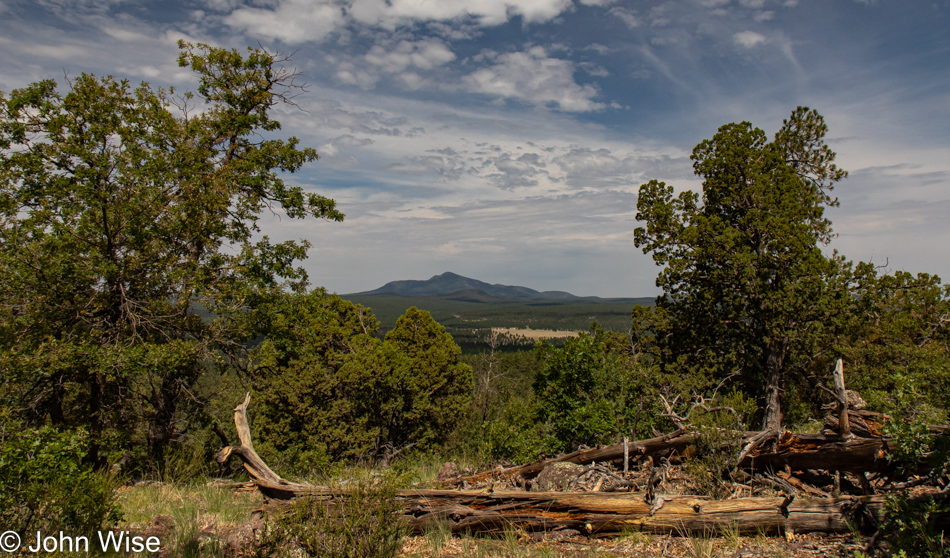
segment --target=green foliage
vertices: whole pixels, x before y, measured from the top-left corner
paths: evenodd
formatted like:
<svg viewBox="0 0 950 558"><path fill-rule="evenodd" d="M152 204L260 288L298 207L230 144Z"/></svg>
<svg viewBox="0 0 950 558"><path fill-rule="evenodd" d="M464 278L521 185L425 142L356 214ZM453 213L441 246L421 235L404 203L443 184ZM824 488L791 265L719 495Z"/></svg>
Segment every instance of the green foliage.
<svg viewBox="0 0 950 558"><path fill-rule="evenodd" d="M905 494L891 495L887 500L880 531L893 552L894 557L942 558L950 556L950 541L946 540L943 530L938 530L935 525L939 522L945 524L950 514L950 508L945 501L936 499L911 499Z"/></svg>
<svg viewBox="0 0 950 558"><path fill-rule="evenodd" d="M652 349L662 369L708 378L705 388L738 370L747 392L760 398L766 427L780 427L782 420L780 395L787 377L810 355L826 316L835 308L834 299L842 293L833 283L841 262L836 258L826 258L819 247L832 238L831 223L824 215L824 208L838 204L829 194L835 182L847 175L833 164L834 155L823 142L827 129L819 113L799 106L770 143L763 131L746 122L723 125L712 139L701 142L693 151L694 172L703 178L702 204L697 194L687 190L674 197L673 187L654 180L640 187L637 219L647 223L635 231L635 242L663 268L656 282L664 291L643 329L652 333Z"/></svg>
<svg viewBox="0 0 950 558"><path fill-rule="evenodd" d="M254 323L248 327L265 340L252 352L252 375L261 406L253 424L262 455L300 470L326 469L333 460L368 458L387 460L408 446L424 449L443 443L471 401L472 385L471 368L459 362L460 350L442 328L426 313L412 308L383 342L374 335L379 324L365 309L318 289L306 294L276 294L248 317Z"/></svg>
<svg viewBox="0 0 950 558"><path fill-rule="evenodd" d="M0 422L0 523L3 527L23 534L36 531L86 534L115 524L120 518L114 492L116 484L112 478L95 472L84 461L87 434L81 430L57 431L49 427L25 428L19 423L4 416Z"/></svg>
<svg viewBox="0 0 950 558"><path fill-rule="evenodd" d="M397 446L411 442L417 442L423 445L444 441L446 434L457 422L461 414L466 411L471 401L474 382L471 367L460 362L461 350L442 326L435 321L428 312L411 307L386 336L385 343L409 357L407 376L398 386L403 393L403 407L394 411L387 428L389 435L388 443Z"/></svg>
<svg viewBox="0 0 950 558"><path fill-rule="evenodd" d="M191 93L181 97L145 84L132 88L126 80L81 74L63 95L51 79L0 95L0 364L10 380L0 395L30 424L81 425L89 431L86 460L103 466L109 454L127 453L161 463L167 447L183 438L192 387L204 371L234 349L239 339L228 316L244 310L260 292L287 285L300 290L307 278L293 263L307 254L308 242L271 243L266 236L257 241L259 211L277 206L293 218L311 216L337 220L343 219L330 200L285 183L281 173L294 172L317 157L311 148L298 149L296 138L270 140L281 126L269 113L295 90L294 75L280 66L281 60L259 49L249 49L245 57L233 50L181 42L180 64L198 73L201 113L189 107ZM214 312L216 319L203 320L194 311L199 304Z"/></svg>
<svg viewBox="0 0 950 558"><path fill-rule="evenodd" d="M473 369L475 384L471 408L464 413L464 419L453 434L447 449L451 452L475 458L486 465L500 461L521 463L535 460L540 454L555 452L557 447L549 425L537 420L536 408L537 400L531 386L537 373L539 364L533 351L501 352L501 345L504 341L496 334L489 338L489 351L463 356L463 361Z"/></svg>
<svg viewBox="0 0 950 558"><path fill-rule="evenodd" d="M844 358L849 386L859 391L873 409L897 417L926 420L932 424L944 422L950 398L950 299L950 286L942 285L939 277L922 273L915 276L905 272L882 274L869 263L860 263L846 270L850 294L850 311L840 317L831 358ZM833 365L830 359L820 359L820 366L830 370Z"/></svg>
<svg viewBox="0 0 950 558"><path fill-rule="evenodd" d="M290 548L300 549L304 556L334 558L394 558L399 552L408 529L402 517L402 507L396 499L396 491L393 484L385 481L377 484L362 479L337 487L338 493L327 499L320 497L297 498L284 513L270 520L259 540L253 554L260 557L286 554Z"/></svg>
<svg viewBox="0 0 950 558"><path fill-rule="evenodd" d="M616 334L610 334L594 326L593 331L568 340L559 348L542 342L537 345L536 352L542 364L533 385L538 401L538 417L550 424L560 450L571 450L582 444L611 443L617 436L634 430L643 411L644 396L649 390L643 381L645 370L630 353L625 338ZM645 415L652 415L648 407Z"/></svg>

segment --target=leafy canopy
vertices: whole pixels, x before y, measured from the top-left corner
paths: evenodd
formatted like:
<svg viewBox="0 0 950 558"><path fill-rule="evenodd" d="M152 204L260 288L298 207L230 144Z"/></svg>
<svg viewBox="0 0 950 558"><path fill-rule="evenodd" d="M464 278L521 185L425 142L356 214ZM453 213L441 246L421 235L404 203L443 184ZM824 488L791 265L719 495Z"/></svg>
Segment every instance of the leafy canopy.
<svg viewBox="0 0 950 558"><path fill-rule="evenodd" d="M258 219L263 210L281 211L293 219L310 216L339 221L343 218L331 200L286 183L283 176L318 158L312 148L299 148L297 138L275 139L281 124L270 116L276 104L290 101L299 87L282 59L257 48L245 53L181 41L179 65L191 67L199 76L197 112L192 94L182 96L144 83L133 89L126 80L82 74L62 94L51 79L0 96L0 359L15 381L2 396L15 404L29 421L89 426L90 460L100 462L99 447L108 430L116 440L111 449L127 448L144 441L155 458L187 427L179 407L187 390L218 350L238 349L227 316L253 303L258 293L288 285L302 290L307 275L293 263L306 256L308 241L273 243L259 236ZM202 321L194 309L200 302L219 317Z"/></svg>
<svg viewBox="0 0 950 558"><path fill-rule="evenodd" d="M766 427L782 426L781 393L788 374L801 368L822 327L822 319L835 305L833 300L843 292L834 285L840 260L824 256L820 248L834 236L823 209L838 203L831 195L834 183L847 175L833 164L834 154L823 141L827 128L818 112L800 106L792 113L770 143L763 131L746 122L723 125L713 137L698 144L691 155L695 173L703 178L702 200L693 190L674 196L673 187L654 180L640 187L637 219L647 224L635 230L635 242L663 268L656 282L664 291L651 315L645 328L653 333L655 352L663 369L679 369L706 379L708 385L737 372L745 388L759 397Z"/></svg>

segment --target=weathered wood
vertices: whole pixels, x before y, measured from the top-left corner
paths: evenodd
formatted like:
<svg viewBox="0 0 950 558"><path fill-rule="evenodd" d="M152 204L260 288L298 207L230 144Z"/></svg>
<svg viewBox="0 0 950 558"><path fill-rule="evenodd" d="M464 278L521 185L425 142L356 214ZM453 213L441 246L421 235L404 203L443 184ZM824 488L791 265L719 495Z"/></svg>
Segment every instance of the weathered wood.
<svg viewBox="0 0 950 558"><path fill-rule="evenodd" d="M835 470L853 472L884 472L894 469L886 457L889 451L889 440L884 438L853 438L848 441L841 441L839 437L820 434L796 434L785 432L779 440L775 450L751 455L740 462L740 466L758 469L762 468L783 469L787 466L794 470L816 469L821 470Z"/></svg>
<svg viewBox="0 0 950 558"><path fill-rule="evenodd" d="M844 377L843 360L838 358L833 375L835 386L835 393L838 401L837 405L839 421L838 428L839 436L844 440L850 440L853 436L850 429L848 410L848 401Z"/></svg>
<svg viewBox="0 0 950 558"><path fill-rule="evenodd" d="M520 475L523 479L532 479L551 463L566 462L581 464L588 464L598 462L618 462L624 459L624 444L621 442L613 445L590 449L580 450L554 458L541 459L531 463L501 470L486 471L457 479L451 479L442 486L460 486L465 482L474 485L492 477L513 478ZM665 435L650 439L628 443L627 448L628 460L638 460L644 457L681 452L696 440L696 434L685 428Z"/></svg>
<svg viewBox="0 0 950 558"><path fill-rule="evenodd" d="M715 501L695 496L634 493L504 492L437 490L402 490L397 493L414 529L422 530L435 522L447 523L453 532L499 533L511 528L533 531L569 528L588 534L609 534L631 529L657 533L713 533L726 530L743 532L840 532L850 530L852 526L873 525L883 508L884 496L876 496L801 499L793 496L766 498L743 498ZM777 442L777 451L747 457L755 467L798 459L807 468L825 469L828 455L845 455L834 467L844 469L855 451L875 463L883 458L882 439L856 439L847 442L820 435L794 435L786 433ZM236 408L234 418L241 445L224 448L216 458L223 463L233 454L239 457L260 491L267 497L277 499L346 497L346 493L323 487L287 481L272 471L254 451L247 419L249 396ZM623 456L623 443L611 447L589 450L502 471L507 475L535 475L548 464L558 461L610 461ZM633 444L635 453L684 448L696 438L694 432L678 431L671 434ZM826 460L821 467L810 464L815 459Z"/></svg>
<svg viewBox="0 0 950 558"><path fill-rule="evenodd" d="M764 468L783 469L787 466L794 470L811 469L839 470L853 472L873 472L888 471L893 468L886 458L889 447L887 438L854 438L843 442L838 435L784 433L780 436L775 431L747 432L742 439L746 444L739 462L740 467L758 469ZM600 448L576 451L556 458L543 459L529 464L500 470L496 469L446 481L441 485L445 487L462 486L464 482L474 486L491 478L511 479L518 475L525 479L531 479L547 466L557 462L569 462L579 464L587 464L597 462L621 462L624 458L623 442ZM652 456L670 455L675 452L680 453L697 441L697 433L684 429L663 436L628 444L629 460L633 461ZM763 449L762 443L774 437L779 437L774 448Z"/></svg>
<svg viewBox="0 0 950 558"><path fill-rule="evenodd" d="M259 456L254 449L247 417L247 410L250 400L250 393L247 393L243 402L234 409L234 420L240 444L239 446L228 446L219 451L215 456L217 462L223 464L227 462L231 455L237 455L241 459L248 474L261 486L266 486L267 490L261 489L265 496L281 498L280 494L288 494L290 498L296 492L307 486L285 480L275 473Z"/></svg>
<svg viewBox="0 0 950 558"><path fill-rule="evenodd" d="M855 527L871 529L884 507L884 496L797 499L792 497L744 498L728 500L711 500L696 496L662 495L659 506L648 504L643 493L574 493L496 492L432 490L400 490L396 497L403 502L411 527L418 532L438 523L447 527L454 533L502 533L508 529L520 529L531 532L571 528L588 535L611 534L629 530L668 534L715 533L737 530L741 533L824 532L847 532ZM346 495L323 488L311 487L310 492L301 492L299 496L325 497Z"/></svg>

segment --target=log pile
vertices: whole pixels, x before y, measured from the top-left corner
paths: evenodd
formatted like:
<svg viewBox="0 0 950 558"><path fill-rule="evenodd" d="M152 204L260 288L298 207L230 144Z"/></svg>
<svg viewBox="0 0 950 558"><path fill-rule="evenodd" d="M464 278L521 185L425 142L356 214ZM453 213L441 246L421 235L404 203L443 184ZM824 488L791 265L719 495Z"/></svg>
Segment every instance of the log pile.
<svg viewBox="0 0 950 558"><path fill-rule="evenodd" d="M728 499L716 500L690 494L690 479L679 466L683 454L688 455L701 433L688 427L650 439L581 450L528 464L439 479L438 489L410 489L397 492L411 526L418 532L435 523L446 525L454 532L498 533L514 527L528 532L570 530L589 535L616 533L625 530L679 534L729 532L845 532L855 528L875 531L889 488L902 488L892 482L894 468L887 458L891 441L881 435L881 426L888 417L860 409L859 396L844 390L843 377L835 389L836 402L821 434L797 434L777 431L749 432L742 434L733 485L736 489ZM269 499L286 500L297 497L338 498L346 495L325 487L286 481L267 466L254 450L247 418L249 394L233 414L241 445L222 448L217 457L220 464L237 455L259 490ZM562 487L575 492L531 490L537 476L547 469L565 463L574 464L574 477Z"/></svg>

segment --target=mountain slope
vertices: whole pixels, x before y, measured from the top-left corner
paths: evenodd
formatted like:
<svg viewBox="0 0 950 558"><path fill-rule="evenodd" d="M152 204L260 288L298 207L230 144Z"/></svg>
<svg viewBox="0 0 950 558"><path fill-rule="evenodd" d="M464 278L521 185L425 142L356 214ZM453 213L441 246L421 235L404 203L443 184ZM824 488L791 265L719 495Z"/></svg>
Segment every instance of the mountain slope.
<svg viewBox="0 0 950 558"><path fill-rule="evenodd" d="M579 298L568 293L557 291L540 292L526 287L491 284L449 272L424 280L406 280L392 281L377 289L343 296L359 296L385 294L404 296L437 296L448 295L465 291L477 291L493 297L510 298L551 299L565 300Z"/></svg>

